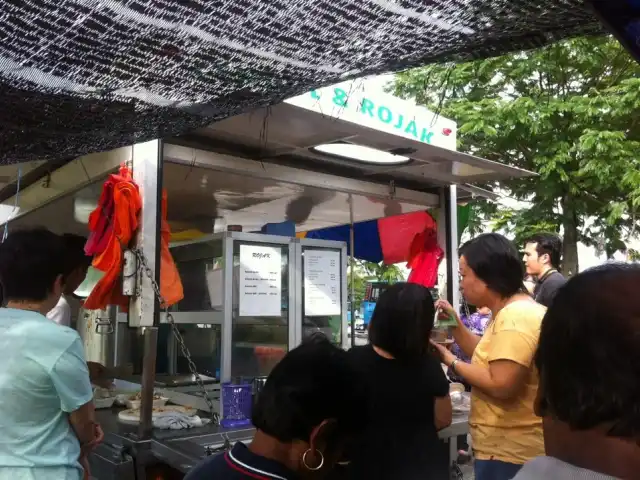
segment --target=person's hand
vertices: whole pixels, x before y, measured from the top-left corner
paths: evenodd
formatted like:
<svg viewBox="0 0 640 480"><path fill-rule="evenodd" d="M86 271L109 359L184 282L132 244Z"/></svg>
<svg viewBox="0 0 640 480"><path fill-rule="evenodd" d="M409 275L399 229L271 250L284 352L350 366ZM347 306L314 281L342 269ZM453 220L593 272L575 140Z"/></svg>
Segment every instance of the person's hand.
<svg viewBox="0 0 640 480"><path fill-rule="evenodd" d="M461 323L461 321L458 314L453 307L448 301L443 299L436 300L435 307L439 312L438 319L446 319L452 316L455 318L459 326Z"/></svg>
<svg viewBox="0 0 640 480"><path fill-rule="evenodd" d="M88 449L92 450L93 449L98 445L103 442L104 438L104 432L100 425L101 424L95 424L94 429L94 436L93 440L86 445Z"/></svg>
<svg viewBox="0 0 640 480"><path fill-rule="evenodd" d="M89 442L81 446L81 451L84 456L88 455L98 445L103 442L104 438L104 432L99 424L95 423L94 426L94 435L93 439Z"/></svg>
<svg viewBox="0 0 640 480"><path fill-rule="evenodd" d="M88 459L85 455L81 455L80 459L79 457L79 462L83 469L83 480L89 480L91 477L90 469Z"/></svg>
<svg viewBox="0 0 640 480"><path fill-rule="evenodd" d="M430 340L431 345L433 346L439 356L442 363L449 367L452 362L458 358L450 352L446 347L432 340Z"/></svg>
<svg viewBox="0 0 640 480"><path fill-rule="evenodd" d="M107 389L113 387L113 379L108 374L106 367L98 363L89 361L87 364L91 383L102 388L106 388Z"/></svg>

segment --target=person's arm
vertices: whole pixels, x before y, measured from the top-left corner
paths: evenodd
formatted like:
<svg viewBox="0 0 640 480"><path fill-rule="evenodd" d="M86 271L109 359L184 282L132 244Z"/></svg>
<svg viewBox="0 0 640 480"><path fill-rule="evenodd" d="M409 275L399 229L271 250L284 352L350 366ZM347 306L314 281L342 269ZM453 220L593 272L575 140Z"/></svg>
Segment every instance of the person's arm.
<svg viewBox="0 0 640 480"><path fill-rule="evenodd" d="M452 421L452 406L451 399L449 395L449 383L441 367L439 359L431 355L426 359L425 368L425 380L429 386L434 399L434 423L437 430L440 430L450 425Z"/></svg>
<svg viewBox="0 0 640 480"><path fill-rule="evenodd" d="M447 350L436 344L435 346L438 350L444 364L450 367L455 360L455 372L473 387L478 388L489 396L499 400L508 400L517 396L523 388L530 373L531 366L538 339L536 332L516 329L513 325L519 325L518 321L509 321L510 328L505 329L502 321L491 335L488 354L489 368L472 364L467 364L459 360ZM526 322L523 318L523 327L526 328ZM516 316L520 312L515 312Z"/></svg>
<svg viewBox="0 0 640 480"><path fill-rule="evenodd" d="M88 361L87 364L90 381L93 385L108 389L113 386L113 379L108 369L101 364L100 363Z"/></svg>
<svg viewBox="0 0 640 480"><path fill-rule="evenodd" d="M522 365L510 360L496 360L489 363L489 369L459 361L455 364L455 371L471 386L479 389L491 397L500 400L507 400L517 397L524 386L527 378L530 373L530 368Z"/></svg>
<svg viewBox="0 0 640 480"><path fill-rule="evenodd" d="M451 425L452 421L453 412L451 398L448 394L443 397L436 397L434 404L434 415L435 425L437 430L441 430Z"/></svg>
<svg viewBox="0 0 640 480"><path fill-rule="evenodd" d="M472 333L463 323L460 318L460 317L450 304L450 303L444 300L439 300L436 304L436 308L440 308L448 315L453 315L457 322L457 327L451 329L455 341L458 346L465 356L471 358L476 347L481 339L481 337Z"/></svg>
<svg viewBox="0 0 640 480"><path fill-rule="evenodd" d="M61 410L69 415L69 423L77 436L82 447L93 444L96 438L100 433L95 417L95 410L93 402L93 393L89 377L88 368L84 358L84 353L80 339L78 336L71 345L65 350L52 367L50 375L59 397Z"/></svg>
<svg viewBox="0 0 640 480"><path fill-rule="evenodd" d="M69 414L69 421L83 449L84 450L93 445L96 435L97 423L95 417L95 407L92 399L91 400Z"/></svg>

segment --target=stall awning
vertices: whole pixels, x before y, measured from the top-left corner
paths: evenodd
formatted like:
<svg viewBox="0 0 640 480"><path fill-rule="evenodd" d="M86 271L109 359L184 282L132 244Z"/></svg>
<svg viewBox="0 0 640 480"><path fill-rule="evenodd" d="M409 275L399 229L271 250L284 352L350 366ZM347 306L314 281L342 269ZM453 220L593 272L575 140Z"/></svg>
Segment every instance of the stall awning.
<svg viewBox="0 0 640 480"><path fill-rule="evenodd" d="M532 48L567 37L601 32L601 26L581 0L414 0L408 1L374 0L224 0L215 2L170 0L78 0L70 1L40 0L36 2L1 2L0 12L0 163L70 158L150 139L185 133L223 118L276 103L311 89L362 76L394 71L432 62L457 61L497 55L510 51Z"/></svg>
<svg viewBox="0 0 640 480"><path fill-rule="evenodd" d="M367 221L354 223L354 257L360 260L390 264L403 262L408 260L411 243L416 235L430 229L436 230L437 226L435 218L436 211L428 212L416 212ZM342 241L347 243L347 250L350 251L350 225L339 226L298 233L297 237L302 238ZM458 231L460 236L466 227L469 219L469 206L458 206Z"/></svg>

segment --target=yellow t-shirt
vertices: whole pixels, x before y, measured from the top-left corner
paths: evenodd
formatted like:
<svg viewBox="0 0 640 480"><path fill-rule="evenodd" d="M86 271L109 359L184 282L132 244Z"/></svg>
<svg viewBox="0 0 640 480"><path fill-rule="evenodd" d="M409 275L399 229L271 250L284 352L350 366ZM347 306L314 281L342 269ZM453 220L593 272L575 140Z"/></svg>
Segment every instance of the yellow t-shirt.
<svg viewBox="0 0 640 480"><path fill-rule="evenodd" d="M532 301L523 300L512 303L503 308L489 325L474 352L471 363L489 369L489 362L497 360L511 360L530 369L530 374L526 382L526 386L519 397L508 401L501 401L488 396L476 388L472 389L471 411L469 420L475 458L483 460L498 460L518 464L522 464L537 456L544 455L544 445L541 419L534 414L534 406L539 380L537 371L533 365L533 357L538 343L541 322L547 308Z"/></svg>

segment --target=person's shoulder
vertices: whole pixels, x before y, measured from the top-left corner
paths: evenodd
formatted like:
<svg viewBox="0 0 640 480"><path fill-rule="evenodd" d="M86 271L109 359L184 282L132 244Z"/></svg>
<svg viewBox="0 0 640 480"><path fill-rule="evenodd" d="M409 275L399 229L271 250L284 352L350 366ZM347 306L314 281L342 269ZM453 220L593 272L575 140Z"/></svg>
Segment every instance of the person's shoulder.
<svg viewBox="0 0 640 480"><path fill-rule="evenodd" d="M53 322L59 325L70 327L71 308L67 300L62 296L57 304L52 310L47 313L47 318Z"/></svg>
<svg viewBox="0 0 640 480"><path fill-rule="evenodd" d="M532 299L521 299L513 302L502 309L498 314L496 320L497 325L504 329L522 330L531 328L538 329L546 312L546 307L536 302Z"/></svg>
<svg viewBox="0 0 640 480"><path fill-rule="evenodd" d="M347 350L347 356L350 362L354 364L359 364L363 362L372 357L373 350L370 345L363 345L361 346L353 346Z"/></svg>
<svg viewBox="0 0 640 480"><path fill-rule="evenodd" d="M226 478L235 478L228 476L228 465L225 458L225 454L221 453L207 458L193 468L189 472L185 477L185 480L206 480L223 476Z"/></svg>
<svg viewBox="0 0 640 480"><path fill-rule="evenodd" d="M523 298L512 302L503 308L497 315L502 317L518 315L544 316L547 308L541 305L531 298Z"/></svg>
<svg viewBox="0 0 640 480"><path fill-rule="evenodd" d="M0 319L7 320L12 320L16 322L20 322L20 325L24 325L33 322L37 322L43 319L43 315L37 312L29 310L16 309L12 308L0 308Z"/></svg>
<svg viewBox="0 0 640 480"><path fill-rule="evenodd" d="M549 277L546 282L543 283L543 286L548 283L550 287L558 288L559 287L563 285L567 282L567 278L559 272L555 271Z"/></svg>
<svg viewBox="0 0 640 480"><path fill-rule="evenodd" d="M72 347L78 348L82 349L82 342L78 332L69 327L57 324L50 320L45 321L47 322L42 322L38 329L33 332L32 340L34 347L44 346L46 351L52 355L60 355Z"/></svg>

